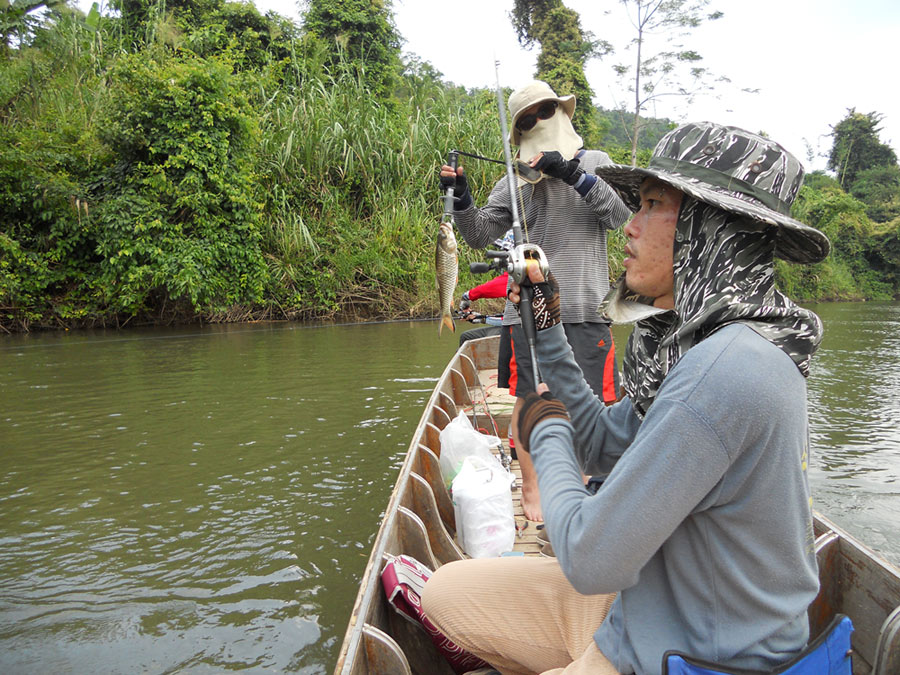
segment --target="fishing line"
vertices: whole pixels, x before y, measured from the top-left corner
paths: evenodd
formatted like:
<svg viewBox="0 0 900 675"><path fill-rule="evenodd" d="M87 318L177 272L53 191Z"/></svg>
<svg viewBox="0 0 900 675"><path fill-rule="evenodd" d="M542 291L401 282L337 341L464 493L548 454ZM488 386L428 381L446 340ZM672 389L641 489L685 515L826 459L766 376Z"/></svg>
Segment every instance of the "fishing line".
<svg viewBox="0 0 900 675"><path fill-rule="evenodd" d="M535 169L520 159L513 161L513 167L517 182L533 185L543 178L543 173ZM524 190L524 185L520 185L517 189L519 200L519 207L522 219L523 237L524 242L528 243L529 239L523 192ZM453 149L451 155L455 154L502 165L507 165L504 161L495 159L474 153Z"/></svg>

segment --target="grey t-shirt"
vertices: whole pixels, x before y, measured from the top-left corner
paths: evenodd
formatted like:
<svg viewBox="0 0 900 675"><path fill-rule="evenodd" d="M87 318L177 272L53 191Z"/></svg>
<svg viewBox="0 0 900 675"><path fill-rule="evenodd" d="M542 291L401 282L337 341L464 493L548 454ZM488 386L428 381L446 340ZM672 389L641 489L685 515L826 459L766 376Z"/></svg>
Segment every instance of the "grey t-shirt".
<svg viewBox="0 0 900 675"><path fill-rule="evenodd" d="M594 176L594 168L611 163L607 153L588 149L579 156L580 167L586 171L585 182L581 187L584 194L559 179L546 177L535 185L526 184L520 189L519 216L528 241L541 247L560 286L561 320L565 323L599 322L598 307L610 288L607 252L607 231L621 226L631 214L625 205L606 183ZM485 248L508 231L513 224L508 180L504 178L496 183L485 206L478 208L474 206L455 212L455 222L466 242L474 248ZM520 320L514 306L507 302L503 324L519 324Z"/></svg>
<svg viewBox="0 0 900 675"><path fill-rule="evenodd" d="M538 424L531 437L544 514L559 563L574 588L584 594L619 592L609 616L594 634L598 647L622 673L659 674L664 652L671 649L736 668L767 670L789 659L805 646L808 636L807 608L818 592L810 494L807 481L808 435L806 381L788 356L744 324L730 324L689 350L668 374L642 423L627 398L608 409L589 392L559 326L540 332L537 342L541 370L552 393L565 403L575 424L555 418ZM581 473L610 473L597 495L589 495L582 484Z"/></svg>

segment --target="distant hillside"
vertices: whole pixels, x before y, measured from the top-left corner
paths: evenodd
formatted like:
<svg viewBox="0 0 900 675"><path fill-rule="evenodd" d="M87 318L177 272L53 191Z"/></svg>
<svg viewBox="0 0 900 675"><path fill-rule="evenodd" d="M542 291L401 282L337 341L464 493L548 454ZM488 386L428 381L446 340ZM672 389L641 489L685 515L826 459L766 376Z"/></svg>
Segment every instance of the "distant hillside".
<svg viewBox="0 0 900 675"><path fill-rule="evenodd" d="M602 108L597 108L597 122L604 134L602 144L604 146L631 146L631 130L634 114L620 110L609 110ZM665 118L642 118L643 127L639 139L639 150L652 150L664 134L678 126L675 122Z"/></svg>

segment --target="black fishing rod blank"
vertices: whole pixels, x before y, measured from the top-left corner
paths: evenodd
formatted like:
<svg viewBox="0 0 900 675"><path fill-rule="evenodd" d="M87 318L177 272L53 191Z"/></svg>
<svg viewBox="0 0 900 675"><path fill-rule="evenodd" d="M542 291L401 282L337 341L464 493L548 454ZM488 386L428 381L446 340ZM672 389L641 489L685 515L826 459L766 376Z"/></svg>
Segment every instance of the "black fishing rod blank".
<svg viewBox="0 0 900 675"><path fill-rule="evenodd" d="M520 301L518 305L523 330L526 336L532 362L534 385L537 389L540 378L536 353L536 329L532 306L533 288L528 275L528 264L537 264L545 278L549 275L549 265L545 255L540 247L525 242L519 218L517 202L517 184L513 169L512 155L510 146L505 106L499 79L499 62L495 60L496 91L510 197L512 216L512 227L515 246L511 252L502 252L507 260L506 268L509 272L510 276L520 287ZM488 252L489 257L500 258L500 252Z"/></svg>

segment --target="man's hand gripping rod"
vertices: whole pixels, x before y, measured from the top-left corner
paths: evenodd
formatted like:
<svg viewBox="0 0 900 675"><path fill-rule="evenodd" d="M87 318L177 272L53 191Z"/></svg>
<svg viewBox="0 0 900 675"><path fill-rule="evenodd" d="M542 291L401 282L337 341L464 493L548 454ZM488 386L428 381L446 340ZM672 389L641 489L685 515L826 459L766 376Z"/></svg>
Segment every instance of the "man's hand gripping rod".
<svg viewBox="0 0 900 675"><path fill-rule="evenodd" d="M519 309L523 329L525 333L531 357L535 388L540 381L536 351L536 330L532 304L533 289L527 273L529 265L538 265L545 278L549 273L549 266L545 254L539 246L524 242L522 228L520 223L517 202L517 183L513 169L512 155L508 137L508 130L505 106L499 80L499 62L495 61L496 91L511 204L513 234L515 247L511 252L501 251L488 251L486 256L496 259L489 264L481 263L470 263L470 270L474 273L482 273L492 269L505 269L513 280L521 287Z"/></svg>
<svg viewBox="0 0 900 675"><path fill-rule="evenodd" d="M446 188L444 198L444 206L442 218L442 223L453 223L454 203L454 187L451 185ZM451 150L448 154L447 163L455 172L457 168L459 152L456 150Z"/></svg>

